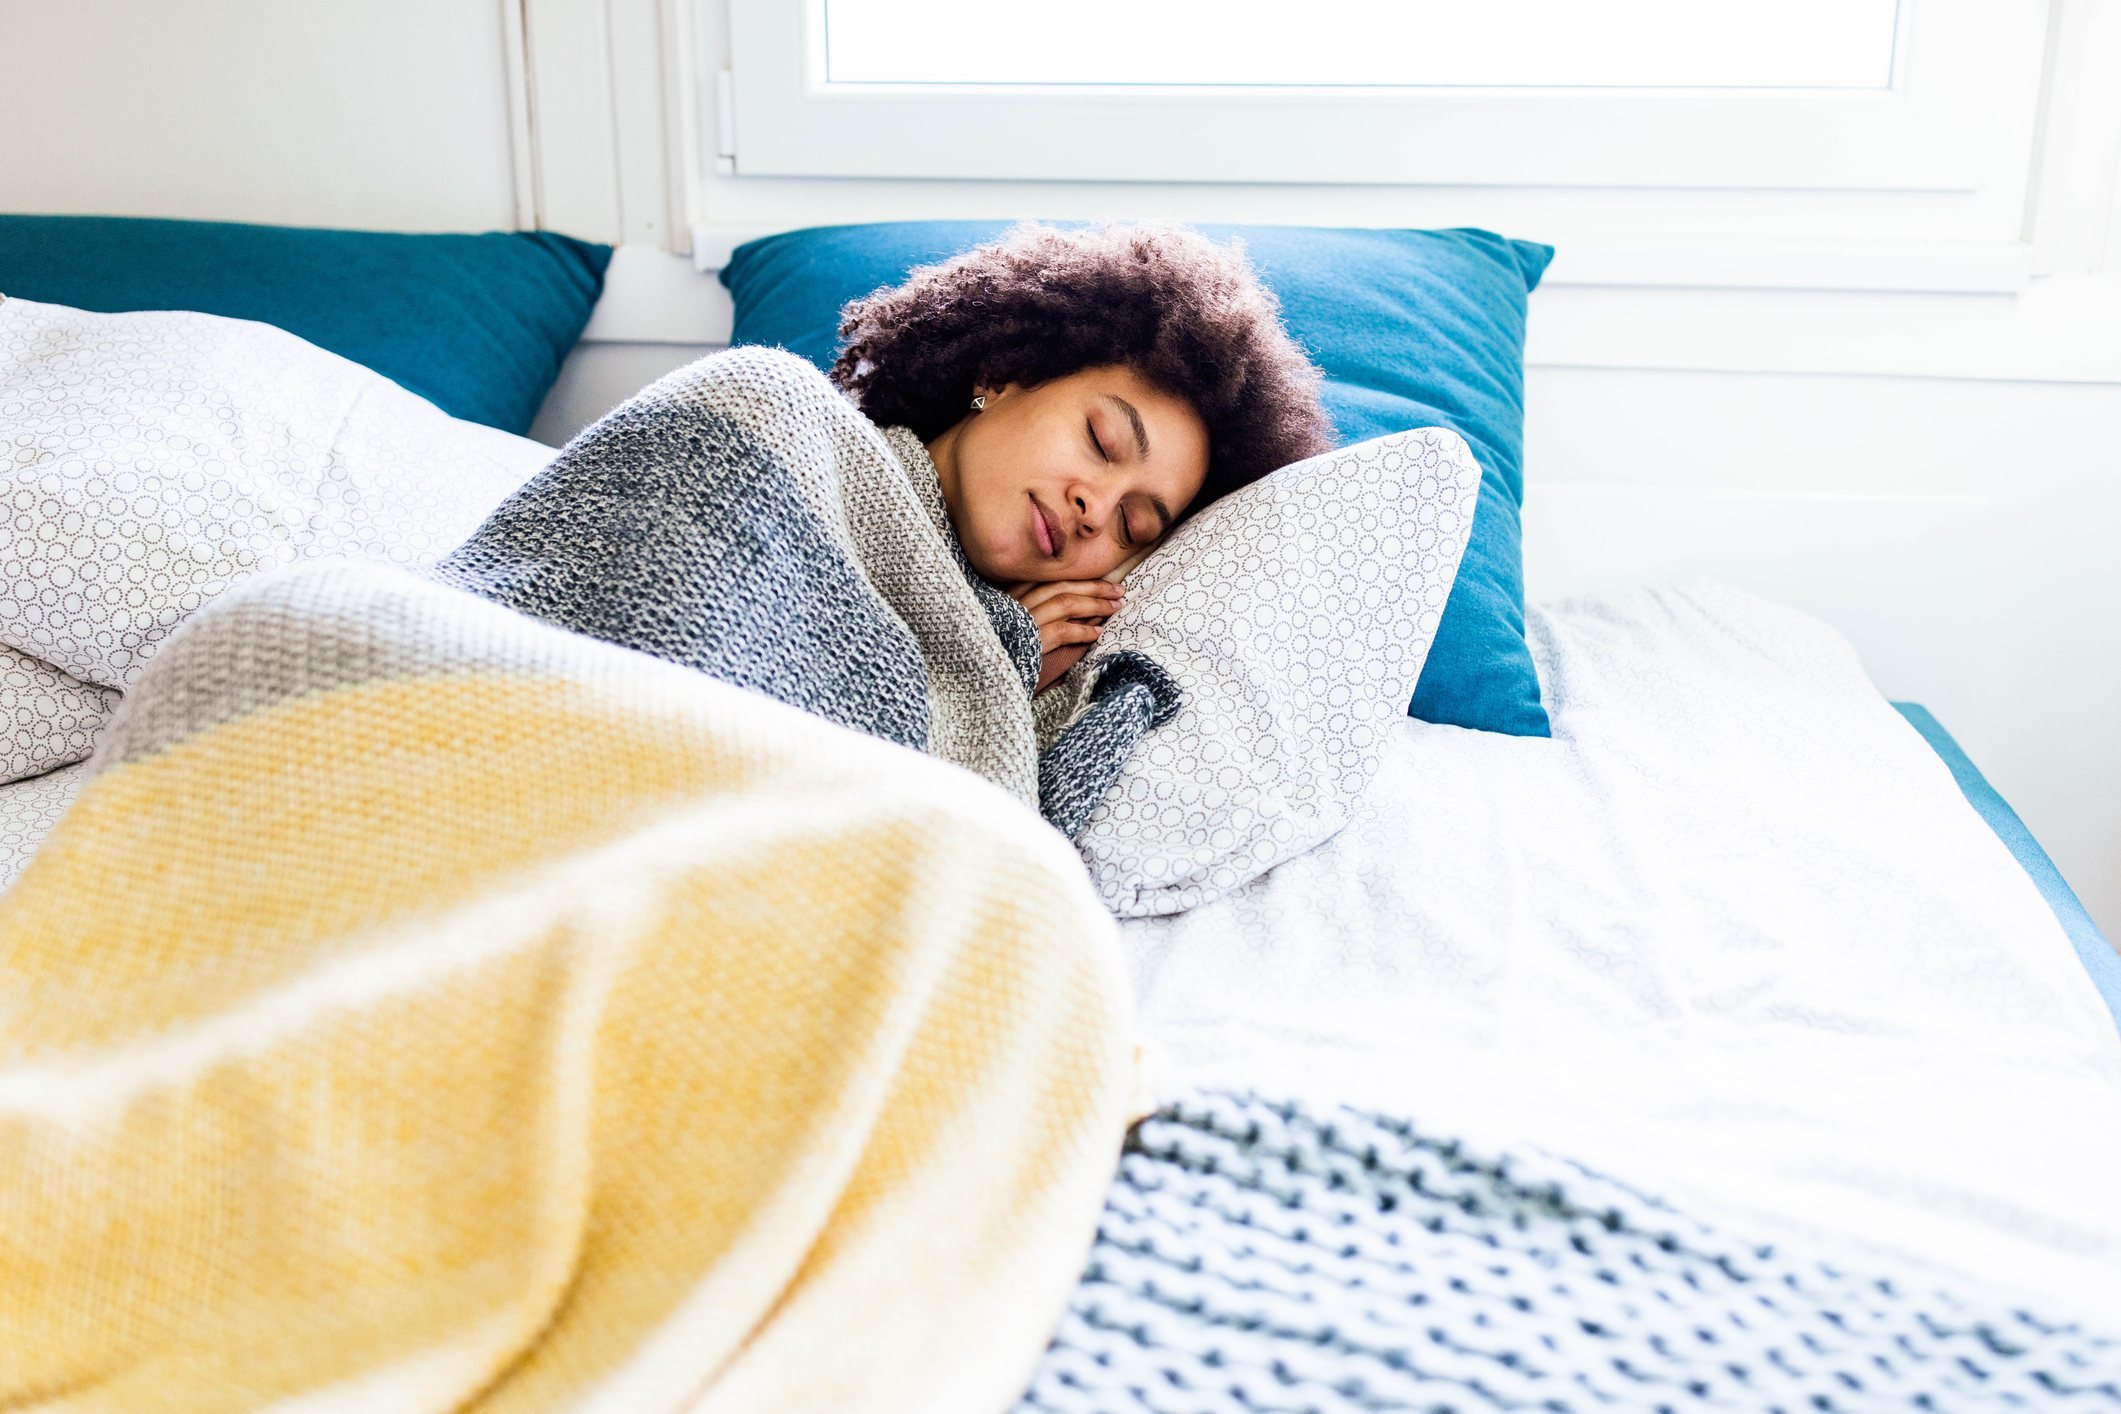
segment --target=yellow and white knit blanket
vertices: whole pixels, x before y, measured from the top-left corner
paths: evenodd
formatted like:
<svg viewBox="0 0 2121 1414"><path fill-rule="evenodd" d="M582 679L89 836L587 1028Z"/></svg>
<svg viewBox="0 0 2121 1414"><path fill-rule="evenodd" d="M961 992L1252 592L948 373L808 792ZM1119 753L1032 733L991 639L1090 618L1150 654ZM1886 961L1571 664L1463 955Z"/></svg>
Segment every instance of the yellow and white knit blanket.
<svg viewBox="0 0 2121 1414"><path fill-rule="evenodd" d="M970 774L639 654L582 638L399 571L323 564L253 581L205 610L163 649L111 724L80 799L0 906L0 1408L133 1411L982 1410L1014 1402L1078 1274L1125 1125L1133 1070L1127 994L1112 928L1065 841L1028 809Z"/></svg>

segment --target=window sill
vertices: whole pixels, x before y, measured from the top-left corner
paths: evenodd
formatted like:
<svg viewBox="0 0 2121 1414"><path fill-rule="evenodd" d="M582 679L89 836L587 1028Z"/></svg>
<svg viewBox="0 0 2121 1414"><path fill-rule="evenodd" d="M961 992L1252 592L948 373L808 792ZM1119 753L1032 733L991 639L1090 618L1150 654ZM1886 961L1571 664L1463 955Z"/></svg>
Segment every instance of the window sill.
<svg viewBox="0 0 2121 1414"><path fill-rule="evenodd" d="M2030 277L2030 248L2020 243L1941 245L1799 245L1621 242L1608 237L1556 241L1560 252L1533 300L1527 361L1531 365L2121 383L2121 277ZM691 259L639 245L617 251L585 341L716 345L728 342L733 308L714 275L737 245L780 228L762 226L696 225Z"/></svg>

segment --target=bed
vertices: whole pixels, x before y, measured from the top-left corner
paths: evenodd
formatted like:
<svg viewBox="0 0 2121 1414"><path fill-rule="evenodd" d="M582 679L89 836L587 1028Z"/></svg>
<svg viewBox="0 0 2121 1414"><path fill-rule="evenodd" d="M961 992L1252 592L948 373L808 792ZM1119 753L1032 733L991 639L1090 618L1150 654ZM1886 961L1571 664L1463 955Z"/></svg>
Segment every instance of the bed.
<svg viewBox="0 0 2121 1414"><path fill-rule="evenodd" d="M1221 905L1125 925L1145 1033L1165 1054L1156 1113L1132 1130L1087 1265L1021 1406L1049 1410L1719 1407L2097 1407L2121 1396L2115 1272L2121 1251L2105 1179L2121 1161L2121 996L2113 954L2015 817L1926 711L1879 702L1829 630L1717 586L1700 584L1533 611L1555 739L1521 744L1410 720L1349 831ZM1452 913L1423 894L1488 848L1528 881L1509 909L1625 928L1653 905L1614 897L1630 870L1609 859L1557 878L1575 844L1496 849L1569 776L1614 812L1637 811L1722 755L1726 802L1744 792L1755 836L1774 814L1839 838L1897 824L1919 837L1871 861L1888 896L1927 866L1959 877L1948 891L1965 927L1939 926L1933 881L1921 935L1897 927L1890 909L1861 914L1841 936L1785 915L1775 975L1761 974L1762 937L1703 929L1693 958L1634 951L1635 984L1614 983L1629 950L1576 934L1543 960L1556 987L1611 985L1638 998L1669 985L1696 1024L1657 1058L1700 1066L1730 1047L1707 1021L1783 1016L1773 1078L1741 1097L1731 1070L1714 1090L1660 1089L1615 1061L1644 1017L1602 990L1568 1036L1578 1075L1564 1083L1553 1042L1497 1001L1497 939L1538 933ZM74 793L81 765L0 788L0 868L11 882ZM1767 782L1824 738L1867 745L1826 754L1805 787L1839 775L1894 798L1854 823ZM1891 968L1836 978L1838 947L1921 943L1928 967L1956 980L1895 1011ZM1747 850L1743 872L1777 891L1840 887L1817 867L1838 858L1812 839L1776 861ZM1822 1069L1870 1077L1871 1093L1822 1106L1795 1077ZM1728 877L1690 892L1692 906L1763 923ZM1693 734L1658 718L1656 702L1690 698L1717 708ZM1949 1068L1942 1114L1906 1062ZM1542 793L1538 763L1497 764L1494 753L1556 757ZM1468 841L1456 855L1421 829L1428 820ZM1462 878L1457 897L1494 898L1492 884ZM1665 826L1653 813L1631 831L1638 842ZM1700 840L1696 858L1715 859L1729 841ZM1617 679L1653 688L1612 701Z"/></svg>
<svg viewBox="0 0 2121 1414"><path fill-rule="evenodd" d="M2121 1395L2111 1182L2117 1151L2115 958L2027 836L1931 716L1912 703L1889 709L1825 627L1709 583L1537 608L1532 636L1555 721L1555 742L1513 743L1410 722L1350 830L1224 904L1125 926L1147 1031L1171 1052L1167 1104L1130 1145L1086 1274L1025 1405L1042 1409L2102 1407Z"/></svg>
<svg viewBox="0 0 2121 1414"><path fill-rule="evenodd" d="M1437 601L1380 709L1375 747L1296 807L1286 848L1243 876L1157 892L1126 883L1129 824L1101 805L1078 838L1130 981L1144 1078L1115 1178L1106 1151L1091 1166L1104 1203L1085 1267L1049 1222L1025 1271L1068 1297L1056 1326L1036 1292L993 1330L1046 1343L1025 1388L1019 1357L997 1356L1024 1409L1083 1410L2115 1408L2121 1391L2121 1222L2109 1194L2121 1161L2121 963L2022 825L1928 712L1878 695L1846 642L1822 623L1711 582L1668 585L1523 608L1515 538L1514 383L1490 367L1472 405L1433 406L1345 379L1335 414L1463 428L1463 438L1391 429L1368 441L1455 465L1478 505L1439 573L1408 584ZM313 409L323 482L281 488L306 514L262 516L241 571L335 555L384 573L454 544L547 455L516 438L447 421L335 366L326 377L280 351L262 362L300 374L272 402ZM1419 318L1487 278L1506 287L1481 317L1516 335L1544 247L1445 232L1446 268L1408 296ZM0 891L15 884L92 769L79 761L0 787ZM870 769L915 799L928 790L1039 860L1067 911L1091 897L1056 837L1025 843L1001 805L854 752L834 788ZM334 526L350 484L382 507L427 496L418 525ZM929 1189L993 1205L978 1167L916 1169ZM128 690L141 663L80 660L74 689ZM924 1309L868 1282L876 1331ZM887 264L978 233L927 231L891 249ZM197 572L216 594L244 578L200 551ZM189 325L187 338L257 340L259 333ZM1299 239L1267 235L1261 248L1288 260ZM993 1135L963 1153L1005 1165ZM1074 935L1103 945L1103 915Z"/></svg>

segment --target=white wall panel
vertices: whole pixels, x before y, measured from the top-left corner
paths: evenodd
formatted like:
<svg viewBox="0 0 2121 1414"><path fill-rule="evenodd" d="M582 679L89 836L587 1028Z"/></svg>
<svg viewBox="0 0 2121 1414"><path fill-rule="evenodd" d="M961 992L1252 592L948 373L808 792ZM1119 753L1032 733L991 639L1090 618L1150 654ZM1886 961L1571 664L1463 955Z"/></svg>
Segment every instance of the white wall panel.
<svg viewBox="0 0 2121 1414"><path fill-rule="evenodd" d="M660 0L606 0L611 30L615 165L620 187L623 240L629 242L663 246L674 229L665 136L665 109Z"/></svg>
<svg viewBox="0 0 2121 1414"><path fill-rule="evenodd" d="M2105 385L1541 368L1528 375L1526 569L1529 595L1543 600L1590 588L1705 573L1820 616L1850 638L1883 692L1929 705L2041 840L2110 938L2121 939L2121 734L2113 724L2121 676L2121 387Z"/></svg>
<svg viewBox="0 0 2121 1414"><path fill-rule="evenodd" d="M539 185L538 210L539 226L589 240L617 244L625 235L616 152L617 118L613 96L609 14L603 0L523 0L530 72L531 116L538 155Z"/></svg>
<svg viewBox="0 0 2121 1414"><path fill-rule="evenodd" d="M646 342L581 343L568 357L555 384L544 401L528 435L553 447L561 446L577 432L656 379L714 350L714 346Z"/></svg>
<svg viewBox="0 0 2121 1414"><path fill-rule="evenodd" d="M0 211L175 217L371 229L480 231L516 225L501 6L494 0L52 0L0 0Z"/></svg>

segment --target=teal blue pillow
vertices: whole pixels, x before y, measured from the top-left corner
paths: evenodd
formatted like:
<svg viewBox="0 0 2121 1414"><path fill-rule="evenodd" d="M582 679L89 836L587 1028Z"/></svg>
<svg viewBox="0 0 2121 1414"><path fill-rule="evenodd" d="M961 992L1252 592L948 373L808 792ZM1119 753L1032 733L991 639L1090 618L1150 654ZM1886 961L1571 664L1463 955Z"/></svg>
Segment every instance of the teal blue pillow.
<svg viewBox="0 0 2121 1414"><path fill-rule="evenodd" d="M1324 402L1344 440L1353 442L1419 426L1448 426L1466 438L1483 468L1483 484L1467 551L1409 710L1420 719L1523 736L1547 736L1550 729L1524 634L1520 509L1522 504L1522 356L1527 303L1553 248L1473 230L1420 231L1250 226L1201 226L1214 239L1242 236L1264 281L1280 298L1288 330L1326 374ZM912 267L945 258L1001 234L1010 223L962 221L819 228L769 237L739 247L720 276L735 301L734 343L777 344L828 368L837 351L838 311L848 300L900 282Z"/></svg>
<svg viewBox="0 0 2121 1414"><path fill-rule="evenodd" d="M94 311L187 310L268 323L376 371L456 417L525 434L598 299L611 248L544 232L472 235L379 233L133 218L0 215L0 294Z"/></svg>

